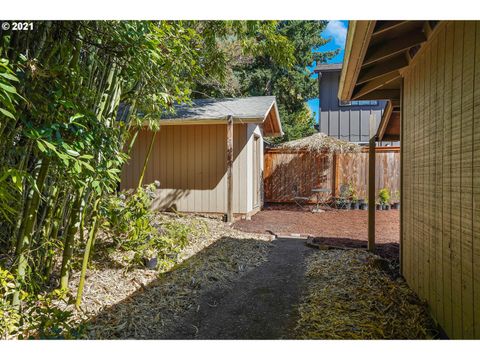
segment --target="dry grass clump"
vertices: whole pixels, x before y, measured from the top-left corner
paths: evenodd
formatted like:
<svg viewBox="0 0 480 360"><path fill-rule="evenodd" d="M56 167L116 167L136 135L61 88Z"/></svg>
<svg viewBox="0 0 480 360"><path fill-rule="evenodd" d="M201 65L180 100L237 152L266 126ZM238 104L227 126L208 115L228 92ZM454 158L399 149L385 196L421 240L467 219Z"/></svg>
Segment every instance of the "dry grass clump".
<svg viewBox="0 0 480 360"><path fill-rule="evenodd" d="M303 339L421 339L435 337L434 327L427 313L426 307L401 279L394 280L386 273L376 266L380 257L361 250L321 250L310 256L307 267L307 289L299 309L300 317L295 328L296 336Z"/></svg>
<svg viewBox="0 0 480 360"><path fill-rule="evenodd" d="M216 287L225 288L242 275L265 261L270 244L269 237L262 235L247 234L228 227L218 219L193 215L158 213L156 221L160 222L171 220L196 227L196 231L189 235L189 245L179 253L179 264L161 273L141 267L124 270L131 254L128 252L110 251L102 258L97 259L92 269L88 271L82 310L92 319L88 323L88 338L162 338L190 309L195 309L200 295ZM79 281L76 273L72 278L72 282Z"/></svg>
<svg viewBox="0 0 480 360"><path fill-rule="evenodd" d="M298 150L306 150L314 152L347 153L352 153L359 152L361 148L359 145L346 141L331 137L323 133L315 133L313 135L299 139L283 143L278 145L277 148L284 148Z"/></svg>

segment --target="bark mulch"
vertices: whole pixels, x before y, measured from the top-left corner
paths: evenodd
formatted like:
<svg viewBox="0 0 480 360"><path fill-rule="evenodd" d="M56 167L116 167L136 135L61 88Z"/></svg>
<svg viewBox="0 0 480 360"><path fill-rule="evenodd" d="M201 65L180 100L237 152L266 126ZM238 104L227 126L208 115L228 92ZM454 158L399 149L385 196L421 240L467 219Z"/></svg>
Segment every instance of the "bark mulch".
<svg viewBox="0 0 480 360"><path fill-rule="evenodd" d="M359 241L367 243L367 211L361 210L332 210L319 213L313 213L307 209L302 210L298 206L290 205L270 205L265 207L262 211L253 216L251 220L241 220L235 223L235 228L246 232L255 233L263 233L286 234L292 233L307 234L314 237L339 238ZM382 244L399 242L399 210L376 211L376 243Z"/></svg>
<svg viewBox="0 0 480 360"><path fill-rule="evenodd" d="M319 213L311 213L312 206L303 209L298 206L289 204L267 204L262 211L253 216L251 220L241 220L233 224L235 228L249 233L274 234L281 236L293 234L300 234L312 237L314 243L349 248L366 248L368 236L368 226L367 211L361 210L329 210ZM376 211L376 254L390 261L398 269L400 224L399 219L399 210Z"/></svg>

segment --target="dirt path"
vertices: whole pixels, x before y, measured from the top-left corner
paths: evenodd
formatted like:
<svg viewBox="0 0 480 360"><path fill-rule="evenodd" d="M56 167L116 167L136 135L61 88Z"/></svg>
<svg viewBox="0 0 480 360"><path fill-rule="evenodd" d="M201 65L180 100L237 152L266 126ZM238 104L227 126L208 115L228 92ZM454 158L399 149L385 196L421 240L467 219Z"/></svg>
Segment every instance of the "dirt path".
<svg viewBox="0 0 480 360"><path fill-rule="evenodd" d="M298 239L278 239L273 242L273 247L266 262L239 279L230 290L222 291L212 291L202 296L199 306L170 334L165 338L186 339L270 339L289 338L296 319L296 306L300 299L305 270L305 259L313 250L305 246L305 242Z"/></svg>

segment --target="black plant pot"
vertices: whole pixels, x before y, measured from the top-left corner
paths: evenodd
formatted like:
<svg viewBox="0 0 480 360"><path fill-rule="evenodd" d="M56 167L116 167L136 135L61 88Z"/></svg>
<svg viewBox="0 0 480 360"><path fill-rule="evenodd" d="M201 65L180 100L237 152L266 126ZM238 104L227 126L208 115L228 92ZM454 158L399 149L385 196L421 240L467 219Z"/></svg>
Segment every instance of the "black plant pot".
<svg viewBox="0 0 480 360"><path fill-rule="evenodd" d="M352 210L359 210L360 205L359 202L352 202L351 205Z"/></svg>
<svg viewBox="0 0 480 360"><path fill-rule="evenodd" d="M366 203L361 203L360 205L360 209L363 210L368 210L368 204Z"/></svg>
<svg viewBox="0 0 480 360"><path fill-rule="evenodd" d="M398 203L394 203L391 205L391 209L399 210L400 208L400 203L396 202Z"/></svg>
<svg viewBox="0 0 480 360"><path fill-rule="evenodd" d="M381 204L376 204L376 210L383 210L383 208Z"/></svg>
<svg viewBox="0 0 480 360"><path fill-rule="evenodd" d="M382 210L390 210L390 205L388 204L383 204L382 206Z"/></svg>
<svg viewBox="0 0 480 360"><path fill-rule="evenodd" d="M146 268L151 269L156 269L158 264L158 262L157 257L154 257L150 259L146 258L143 259L144 264Z"/></svg>

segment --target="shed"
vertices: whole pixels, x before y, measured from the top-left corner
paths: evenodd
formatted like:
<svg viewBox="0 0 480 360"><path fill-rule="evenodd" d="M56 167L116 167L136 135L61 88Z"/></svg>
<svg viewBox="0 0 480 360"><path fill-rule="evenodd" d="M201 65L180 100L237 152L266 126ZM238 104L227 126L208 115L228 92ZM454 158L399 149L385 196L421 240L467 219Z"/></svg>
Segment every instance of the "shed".
<svg viewBox="0 0 480 360"><path fill-rule="evenodd" d="M283 135L275 96L260 96L258 97L214 99L198 99L189 104L176 105L174 112L159 119L160 129L156 134L146 128L141 130L133 147L130 159L123 169L121 179L121 189L129 189L137 186L152 136L156 136L142 184L152 183L156 180L161 182L153 203L154 209L174 209L184 212L195 212L233 215L229 210L235 214L249 217L262 207L263 162L263 137L274 137Z"/></svg>
<svg viewBox="0 0 480 360"><path fill-rule="evenodd" d="M374 145L376 141L401 140L401 203L400 226L401 272L408 283L429 305L433 316L451 338L480 338L480 92L480 21L354 21L349 24L345 56L338 95L341 101L379 99L389 100L378 129L372 129L370 143ZM374 237L374 211L369 219L369 243Z"/></svg>

